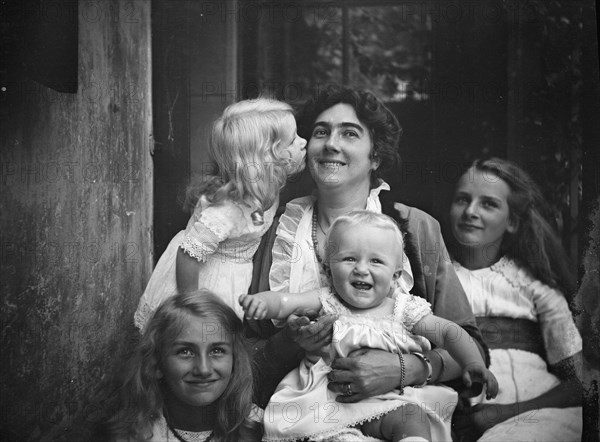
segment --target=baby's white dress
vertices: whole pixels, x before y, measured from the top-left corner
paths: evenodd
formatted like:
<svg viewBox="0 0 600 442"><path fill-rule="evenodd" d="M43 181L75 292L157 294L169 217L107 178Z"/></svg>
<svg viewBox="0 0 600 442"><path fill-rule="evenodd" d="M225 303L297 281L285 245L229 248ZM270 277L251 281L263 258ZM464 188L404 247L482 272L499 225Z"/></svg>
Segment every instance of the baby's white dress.
<svg viewBox="0 0 600 442"><path fill-rule="evenodd" d="M331 360L336 357L346 357L351 351L364 347L380 349L396 353L422 352L430 349L430 343L425 338L411 334L410 329L426 315L431 313L430 305L423 299L396 290L394 314L386 317L372 317L353 314L330 292L324 290L321 296L322 314L339 314L339 319L334 323L333 342L316 355L307 355L298 368L289 373L280 383L265 410L264 420L265 432L264 441L291 441L308 437L311 441L328 441L355 440L358 432L354 426L379 417L407 403L417 404L422 414L411 417L422 420L423 425L430 425L433 441L451 441L450 420L457 402L457 393L449 387L428 385L422 388L405 387L403 395L397 390L350 404L335 402L336 394L327 389ZM375 440L365 436L361 440Z"/></svg>
<svg viewBox="0 0 600 442"><path fill-rule="evenodd" d="M143 332L148 321L161 302L177 293L176 275L175 271L177 253L180 247L189 255L201 262L199 269L199 288L208 289L223 299L236 313L239 317L243 319L243 310L238 302L239 295L247 293L252 279L252 259L260 243L261 238L271 225L277 206L277 202L263 214L265 223L255 226L250 215L256 210L240 202L226 200L213 204L203 196L199 200L193 214L188 222L186 229L175 235L158 261L140 301L134 317L136 327Z"/></svg>

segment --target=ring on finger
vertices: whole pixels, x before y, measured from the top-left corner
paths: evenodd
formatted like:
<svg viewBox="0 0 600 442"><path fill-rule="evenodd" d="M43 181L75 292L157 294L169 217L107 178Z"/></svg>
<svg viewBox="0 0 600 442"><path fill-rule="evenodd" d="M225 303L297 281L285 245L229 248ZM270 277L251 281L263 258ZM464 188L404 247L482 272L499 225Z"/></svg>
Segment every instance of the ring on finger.
<svg viewBox="0 0 600 442"><path fill-rule="evenodd" d="M353 394L350 383L345 383L344 386L344 396L352 396Z"/></svg>

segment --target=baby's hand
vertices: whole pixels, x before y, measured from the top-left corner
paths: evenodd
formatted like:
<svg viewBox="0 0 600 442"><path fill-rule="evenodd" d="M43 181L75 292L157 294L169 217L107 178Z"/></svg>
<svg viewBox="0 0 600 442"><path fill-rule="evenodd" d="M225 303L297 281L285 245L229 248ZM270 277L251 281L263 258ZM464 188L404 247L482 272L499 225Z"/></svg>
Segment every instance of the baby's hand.
<svg viewBox="0 0 600 442"><path fill-rule="evenodd" d="M260 294L250 295L246 294L242 294L239 298L239 302L245 312L245 318L250 319L260 320L265 319L268 311L267 302L261 298Z"/></svg>
<svg viewBox="0 0 600 442"><path fill-rule="evenodd" d="M471 364L463 370L463 380L466 386L471 387L475 383L485 384L486 388L486 398L489 399L496 397L498 390L498 382L494 375L482 364Z"/></svg>

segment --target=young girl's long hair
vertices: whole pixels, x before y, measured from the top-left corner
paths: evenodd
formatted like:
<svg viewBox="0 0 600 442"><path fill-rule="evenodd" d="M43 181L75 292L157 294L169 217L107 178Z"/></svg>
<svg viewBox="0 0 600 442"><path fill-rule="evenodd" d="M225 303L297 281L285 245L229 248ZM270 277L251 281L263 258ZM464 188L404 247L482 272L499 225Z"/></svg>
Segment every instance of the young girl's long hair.
<svg viewBox="0 0 600 442"><path fill-rule="evenodd" d="M543 215L547 213L546 203L538 186L532 178L522 169L510 161L498 158L476 160L470 168L498 177L508 184L511 191L508 197L509 215L513 221L518 223L517 231L513 234L506 232L503 238L501 246L501 253L511 258L530 271L535 278L552 287L558 288L569 300L575 291L575 282L567 261L567 256L558 235Z"/></svg>
<svg viewBox="0 0 600 442"><path fill-rule="evenodd" d="M298 170L298 165L291 164L291 160L280 153L285 143L291 143L295 135L294 113L290 105L273 99L261 97L256 99L239 101L227 107L222 114L213 124L209 150L210 157L216 164L218 169L214 175L204 182L190 185L185 203L188 208L193 208L201 195L205 195L209 201L216 203L226 198L244 202L257 210L259 220L263 212L273 205L289 174Z"/></svg>
<svg viewBox="0 0 600 442"><path fill-rule="evenodd" d="M236 441L239 429L245 424L251 409L253 385L251 364L242 330L242 323L232 309L211 293L205 290L183 295L179 294L169 298L158 308L148 325L127 365L123 383L119 393L120 397L119 411L109 422L109 432L112 437L130 440L146 440L152 437L152 425L163 413L163 396L162 389L166 388L157 377L164 349L174 342L190 317L215 319L232 339L232 349L234 357L233 369L230 382L216 404L217 416L217 424L213 431L213 441Z"/></svg>

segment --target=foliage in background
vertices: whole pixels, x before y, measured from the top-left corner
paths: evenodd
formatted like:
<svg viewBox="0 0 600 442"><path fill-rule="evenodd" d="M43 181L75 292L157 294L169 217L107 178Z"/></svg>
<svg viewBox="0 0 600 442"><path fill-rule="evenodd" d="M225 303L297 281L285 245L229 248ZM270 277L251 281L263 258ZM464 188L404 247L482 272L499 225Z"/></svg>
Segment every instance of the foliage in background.
<svg viewBox="0 0 600 442"><path fill-rule="evenodd" d="M431 72L431 22L426 14L406 14L405 8L397 6L348 7L348 21L345 25L348 29L348 67L349 83L355 87L370 89L387 101L418 100L427 98L425 87ZM302 20L295 24L294 34L303 38L292 38L290 52L294 54L295 65L290 80L301 86L303 91L308 91L315 85L324 85L332 82L341 83L343 76L343 16L341 7L334 9L316 6L305 8Z"/></svg>
<svg viewBox="0 0 600 442"><path fill-rule="evenodd" d="M420 100L428 98L425 87L431 76L431 20L427 14L407 14L404 6L391 6L387 7L354 7L349 10L350 47L351 52L350 73L350 84L363 88L369 88L388 101Z"/></svg>
<svg viewBox="0 0 600 442"><path fill-rule="evenodd" d="M541 174L537 176L544 188L548 199L552 203L555 216L560 219L561 215L565 220L565 228L573 232L578 228L569 218L569 206L579 201L570 201L574 197L581 199L581 191L579 187L581 172L581 162L582 130L580 114L581 110L582 76L581 68L582 40L582 6L580 2L558 1L535 2L536 16L529 18L538 33L536 48L539 55L540 71L538 84L533 89L525 103L524 119L523 144L540 152ZM574 192L570 189L572 185L577 186Z"/></svg>
<svg viewBox="0 0 600 442"><path fill-rule="evenodd" d="M497 2L504 14L509 33L523 32L526 57L534 57L527 64L534 67L532 72L520 72L523 66L507 65L506 74L508 87L516 86L507 79L526 75L529 80L519 85L523 110L522 118L518 121L520 137L517 142L533 154L535 163L523 164L541 184L552 209L557 226L567 237L577 229L576 222L568 218L573 197L580 198L580 189L571 190L580 183L582 132L580 114L582 79L581 69L582 19L582 3L564 0L531 1L524 5L514 0ZM370 89L389 102L415 101L433 99L428 93L427 82L432 78L432 19L426 12L419 14L407 14L402 5L348 6L348 33L348 83L356 87ZM302 85L302 91L309 91L312 86L342 81L344 64L342 43L343 29L342 9L340 5L333 13L330 8L326 14L316 6L303 14L304 20L297 23L293 34L303 38L293 38L291 51L298 62L294 67L290 80ZM489 121L489 116L482 112L478 122L480 131L491 137L490 128L502 127L502 122ZM494 142L484 142L482 150L466 153L463 158L489 155Z"/></svg>

